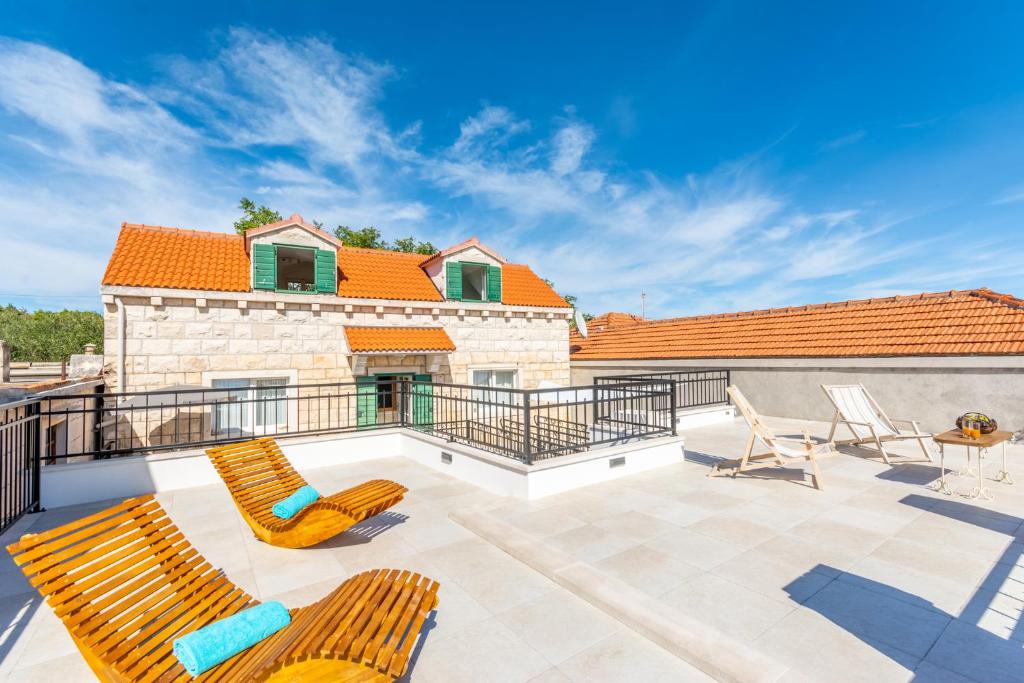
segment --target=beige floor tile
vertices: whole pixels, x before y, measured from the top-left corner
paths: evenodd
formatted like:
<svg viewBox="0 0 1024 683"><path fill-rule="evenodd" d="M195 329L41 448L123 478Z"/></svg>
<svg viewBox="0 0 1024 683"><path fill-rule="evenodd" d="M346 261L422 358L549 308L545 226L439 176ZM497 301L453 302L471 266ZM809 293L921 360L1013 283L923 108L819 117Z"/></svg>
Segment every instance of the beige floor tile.
<svg viewBox="0 0 1024 683"><path fill-rule="evenodd" d="M678 586L690 578L702 572L702 569L659 551L644 545L639 545L596 562L595 567L639 589L652 596L658 596Z"/></svg>
<svg viewBox="0 0 1024 683"><path fill-rule="evenodd" d="M560 664L558 669L571 680L578 683L622 683L626 681L642 681L707 682L713 680L704 673L631 631L622 630L590 647Z"/></svg>
<svg viewBox="0 0 1024 683"><path fill-rule="evenodd" d="M497 614L497 618L553 664L557 664L616 632L622 626L604 613L565 591L554 591L539 598Z"/></svg>
<svg viewBox="0 0 1024 683"><path fill-rule="evenodd" d="M574 557L586 562L596 562L638 544L636 539L606 530L593 524L590 524L551 536L545 539L545 543Z"/></svg>
<svg viewBox="0 0 1024 683"><path fill-rule="evenodd" d="M428 635L411 672L410 680L431 683L513 683L529 681L551 667L546 659L496 618L492 618L442 638L433 639Z"/></svg>
<svg viewBox="0 0 1024 683"><path fill-rule="evenodd" d="M681 529L646 541L643 545L658 551L704 570L709 570L742 553L744 549L733 544L685 529Z"/></svg>
<svg viewBox="0 0 1024 683"><path fill-rule="evenodd" d="M771 628L780 620L795 609L796 603L787 603L769 598L759 593L709 573L694 577L661 597L665 604L678 610L738 639L746 641L752 640Z"/></svg>

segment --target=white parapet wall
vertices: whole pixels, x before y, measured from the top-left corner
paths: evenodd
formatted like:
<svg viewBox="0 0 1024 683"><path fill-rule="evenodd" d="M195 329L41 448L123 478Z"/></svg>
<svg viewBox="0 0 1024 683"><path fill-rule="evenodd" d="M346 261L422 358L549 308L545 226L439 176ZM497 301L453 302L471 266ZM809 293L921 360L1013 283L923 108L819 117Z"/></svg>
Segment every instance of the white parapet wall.
<svg viewBox="0 0 1024 683"><path fill-rule="evenodd" d="M683 437L663 437L549 459L529 466L513 459L410 430L389 429L324 436L281 438L281 448L297 470L301 471L388 457L402 456L498 495L527 499L534 499L683 461ZM45 509L216 484L221 480L203 451L195 450L46 466L42 469L41 504Z"/></svg>

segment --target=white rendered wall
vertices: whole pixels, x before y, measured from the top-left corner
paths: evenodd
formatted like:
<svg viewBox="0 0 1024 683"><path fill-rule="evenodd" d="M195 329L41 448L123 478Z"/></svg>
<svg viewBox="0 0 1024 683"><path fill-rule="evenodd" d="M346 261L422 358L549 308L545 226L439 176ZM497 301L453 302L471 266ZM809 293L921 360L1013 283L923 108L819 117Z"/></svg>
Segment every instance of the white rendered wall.
<svg viewBox="0 0 1024 683"><path fill-rule="evenodd" d="M560 458L529 467L507 458L411 431L396 429L280 441L282 449L298 472L314 469L399 455L500 496L534 499L680 462L684 457L682 437L668 437L618 446ZM193 451L47 466L42 468L41 503L44 509L209 485L220 485L221 481L204 451ZM625 464L612 468L608 461L625 456ZM452 454L451 463L442 462L442 453Z"/></svg>

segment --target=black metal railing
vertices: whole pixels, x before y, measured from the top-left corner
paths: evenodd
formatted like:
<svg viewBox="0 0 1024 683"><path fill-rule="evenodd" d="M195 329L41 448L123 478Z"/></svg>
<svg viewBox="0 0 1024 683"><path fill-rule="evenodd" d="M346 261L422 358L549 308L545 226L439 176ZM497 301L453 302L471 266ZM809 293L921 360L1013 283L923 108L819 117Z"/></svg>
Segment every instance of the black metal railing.
<svg viewBox="0 0 1024 683"><path fill-rule="evenodd" d="M593 386L522 390L394 379L361 378L358 382L288 385L274 379L207 388L180 388L161 391L111 393L102 391L46 396L0 405L0 532L27 512L40 509L40 466L214 445L264 436L293 436L404 428L483 449L527 464L639 439L675 434L677 395L675 380L657 378L597 383Z"/></svg>
<svg viewBox="0 0 1024 683"><path fill-rule="evenodd" d="M720 405L729 405L731 401L726 390L731 382L730 371L726 369L702 369L681 371L642 373L594 377L593 381L595 385L606 385L632 381L639 382L647 382L657 380L671 381L675 386L676 403L679 410Z"/></svg>
<svg viewBox="0 0 1024 683"><path fill-rule="evenodd" d="M0 533L26 513L39 510L40 496L40 401L30 400L0 405Z"/></svg>
<svg viewBox="0 0 1024 683"><path fill-rule="evenodd" d="M45 427L39 439L39 458L44 464L125 456L139 453L201 447L264 436L295 436L402 427L477 447L526 462L586 451L596 446L674 433L675 394L672 381L657 379L596 386L522 390L394 379L368 379L356 382L293 385L255 380L251 385L144 392L70 394L37 399L40 422Z"/></svg>

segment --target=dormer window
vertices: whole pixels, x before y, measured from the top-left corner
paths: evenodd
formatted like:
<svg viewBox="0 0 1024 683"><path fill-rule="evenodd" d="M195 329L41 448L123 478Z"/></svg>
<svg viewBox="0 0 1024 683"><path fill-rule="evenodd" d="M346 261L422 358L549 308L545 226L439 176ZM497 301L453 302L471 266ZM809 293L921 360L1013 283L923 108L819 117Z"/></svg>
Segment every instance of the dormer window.
<svg viewBox="0 0 1024 683"><path fill-rule="evenodd" d="M468 301L482 301L486 299L487 279L487 266L482 264L468 263L460 263L461 269L462 291L462 299Z"/></svg>
<svg viewBox="0 0 1024 683"><path fill-rule="evenodd" d="M258 289L292 293L337 293L336 250L284 244L254 243L252 247L253 288Z"/></svg>
<svg viewBox="0 0 1024 683"><path fill-rule="evenodd" d="M279 246L276 251L276 287L277 291L300 292L316 292L315 275L315 249L303 247L297 247Z"/></svg>
<svg viewBox="0 0 1024 683"><path fill-rule="evenodd" d="M484 302L501 302L501 267L481 263L449 261L446 265L446 295L449 300Z"/></svg>

